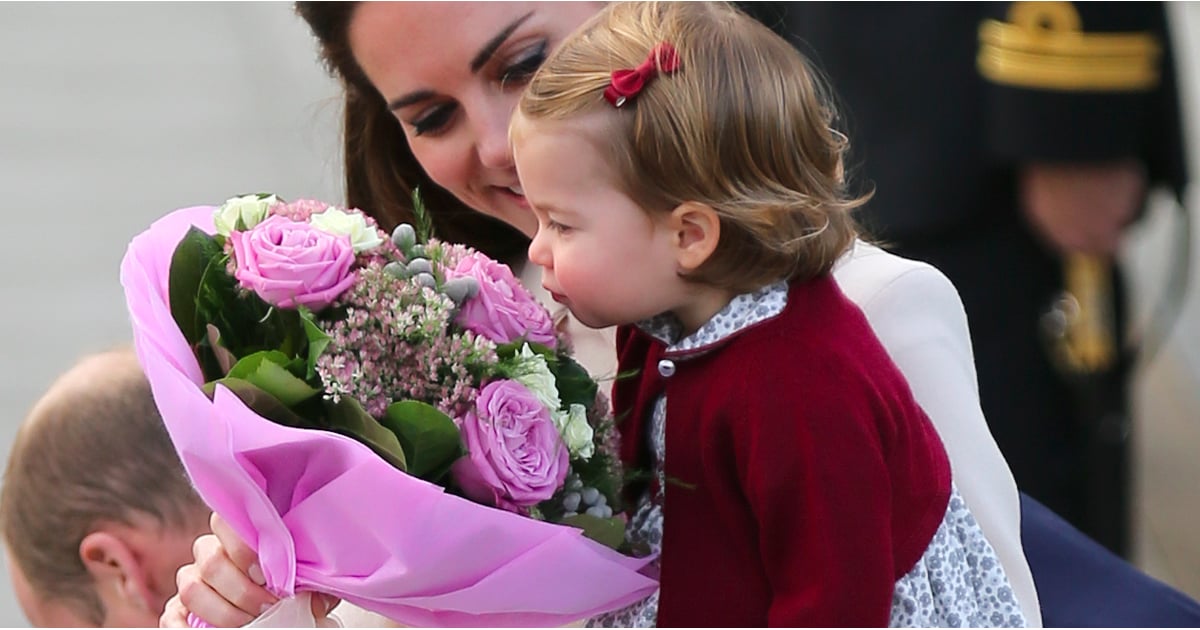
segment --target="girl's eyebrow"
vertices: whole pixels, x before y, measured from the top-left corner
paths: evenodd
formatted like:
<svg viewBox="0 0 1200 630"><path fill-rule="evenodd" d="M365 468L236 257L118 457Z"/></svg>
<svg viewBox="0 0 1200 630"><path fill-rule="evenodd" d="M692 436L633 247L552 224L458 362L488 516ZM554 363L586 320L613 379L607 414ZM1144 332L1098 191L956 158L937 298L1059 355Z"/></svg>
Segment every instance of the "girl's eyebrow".
<svg viewBox="0 0 1200 630"><path fill-rule="evenodd" d="M539 212L545 213L546 215L553 214L561 215L566 214L571 214L569 210L566 210L551 204L545 203L541 203L535 204L531 202L531 208Z"/></svg>
<svg viewBox="0 0 1200 630"><path fill-rule="evenodd" d="M535 13L531 11L514 20L485 43L471 60L469 67L472 74L476 74L494 56L496 52L512 34L518 28ZM431 90L421 89L404 95L392 100L388 104L388 110L394 111L434 97L435 93Z"/></svg>

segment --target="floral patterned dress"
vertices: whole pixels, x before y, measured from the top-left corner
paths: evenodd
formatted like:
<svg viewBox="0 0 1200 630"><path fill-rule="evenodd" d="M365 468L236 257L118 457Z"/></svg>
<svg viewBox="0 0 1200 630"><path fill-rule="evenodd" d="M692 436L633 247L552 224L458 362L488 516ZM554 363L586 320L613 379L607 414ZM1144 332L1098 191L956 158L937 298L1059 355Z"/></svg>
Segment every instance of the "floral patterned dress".
<svg viewBox="0 0 1200 630"><path fill-rule="evenodd" d="M921 558L910 571L896 582L889 621L890 627L1023 627L1027 625L1012 588L995 552L957 490L952 486L950 499L942 522ZM752 293L740 295L692 335L682 338L678 323L671 318L661 316L638 324L644 331L668 344L668 351L687 350L712 344L745 328L780 314L787 302L787 283L779 282ZM648 491L641 499L626 531L627 540L659 554L662 543L662 510L667 486L664 473L666 400L665 395L656 400L648 434L658 479L655 492ZM588 620L587 627L654 627L657 618L658 591L640 602Z"/></svg>

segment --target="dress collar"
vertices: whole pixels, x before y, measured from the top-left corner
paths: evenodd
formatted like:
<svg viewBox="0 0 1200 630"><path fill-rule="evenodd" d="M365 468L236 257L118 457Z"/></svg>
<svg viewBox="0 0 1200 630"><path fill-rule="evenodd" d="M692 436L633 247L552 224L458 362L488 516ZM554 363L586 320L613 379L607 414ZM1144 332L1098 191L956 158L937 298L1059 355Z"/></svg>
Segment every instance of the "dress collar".
<svg viewBox="0 0 1200 630"><path fill-rule="evenodd" d="M638 323L638 328L666 345L665 355L680 358L698 356L712 349L752 327L777 316L782 313L787 303L789 284L785 281L778 281L753 292L738 295L695 332L682 338L682 326L673 314L662 314Z"/></svg>

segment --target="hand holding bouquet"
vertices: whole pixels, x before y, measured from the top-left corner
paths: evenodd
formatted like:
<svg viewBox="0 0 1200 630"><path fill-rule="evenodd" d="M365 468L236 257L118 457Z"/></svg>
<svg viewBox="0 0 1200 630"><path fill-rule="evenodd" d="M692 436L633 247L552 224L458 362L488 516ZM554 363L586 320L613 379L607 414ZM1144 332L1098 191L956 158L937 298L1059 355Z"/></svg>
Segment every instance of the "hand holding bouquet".
<svg viewBox="0 0 1200 630"><path fill-rule="evenodd" d="M630 603L654 590L654 583L637 572L646 561L627 558L581 535L618 547L623 539L623 519L612 511L619 498L613 426L595 382L570 357L568 344L557 336L547 311L521 286L508 268L474 250L429 238L428 227L401 225L390 238L361 212L312 201L285 203L267 194L234 198L219 208L193 208L168 215L133 241L121 268L139 353L174 443L201 496L258 552L269 588L284 596L306 589L328 592L408 625L559 625Z"/></svg>

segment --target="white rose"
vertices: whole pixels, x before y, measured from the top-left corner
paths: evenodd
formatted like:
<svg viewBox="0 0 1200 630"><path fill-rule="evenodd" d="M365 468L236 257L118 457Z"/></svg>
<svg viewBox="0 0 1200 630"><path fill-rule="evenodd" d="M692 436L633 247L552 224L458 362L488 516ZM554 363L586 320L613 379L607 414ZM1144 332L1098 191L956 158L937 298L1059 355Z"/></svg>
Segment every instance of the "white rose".
<svg viewBox="0 0 1200 630"><path fill-rule="evenodd" d="M254 194L232 198L224 202L214 213L214 223L218 234L228 237L231 232L238 229L249 230L265 219L270 207L279 201L275 195L263 195Z"/></svg>
<svg viewBox="0 0 1200 630"><path fill-rule="evenodd" d="M561 404L554 377L548 367L545 357L532 351L528 344L524 344L519 352L514 358L514 363L511 378L522 384L534 394L536 398L552 412L556 412Z"/></svg>
<svg viewBox="0 0 1200 630"><path fill-rule="evenodd" d="M315 227L329 233L349 236L356 254L376 248L385 242L378 229L368 224L365 216L360 213L347 212L331 207L321 213L310 216L310 223Z"/></svg>
<svg viewBox="0 0 1200 630"><path fill-rule="evenodd" d="M569 410L556 412L553 417L566 444L571 455L585 459L589 459L594 453L593 435L594 431L587 419L585 406L578 404L571 404Z"/></svg>

